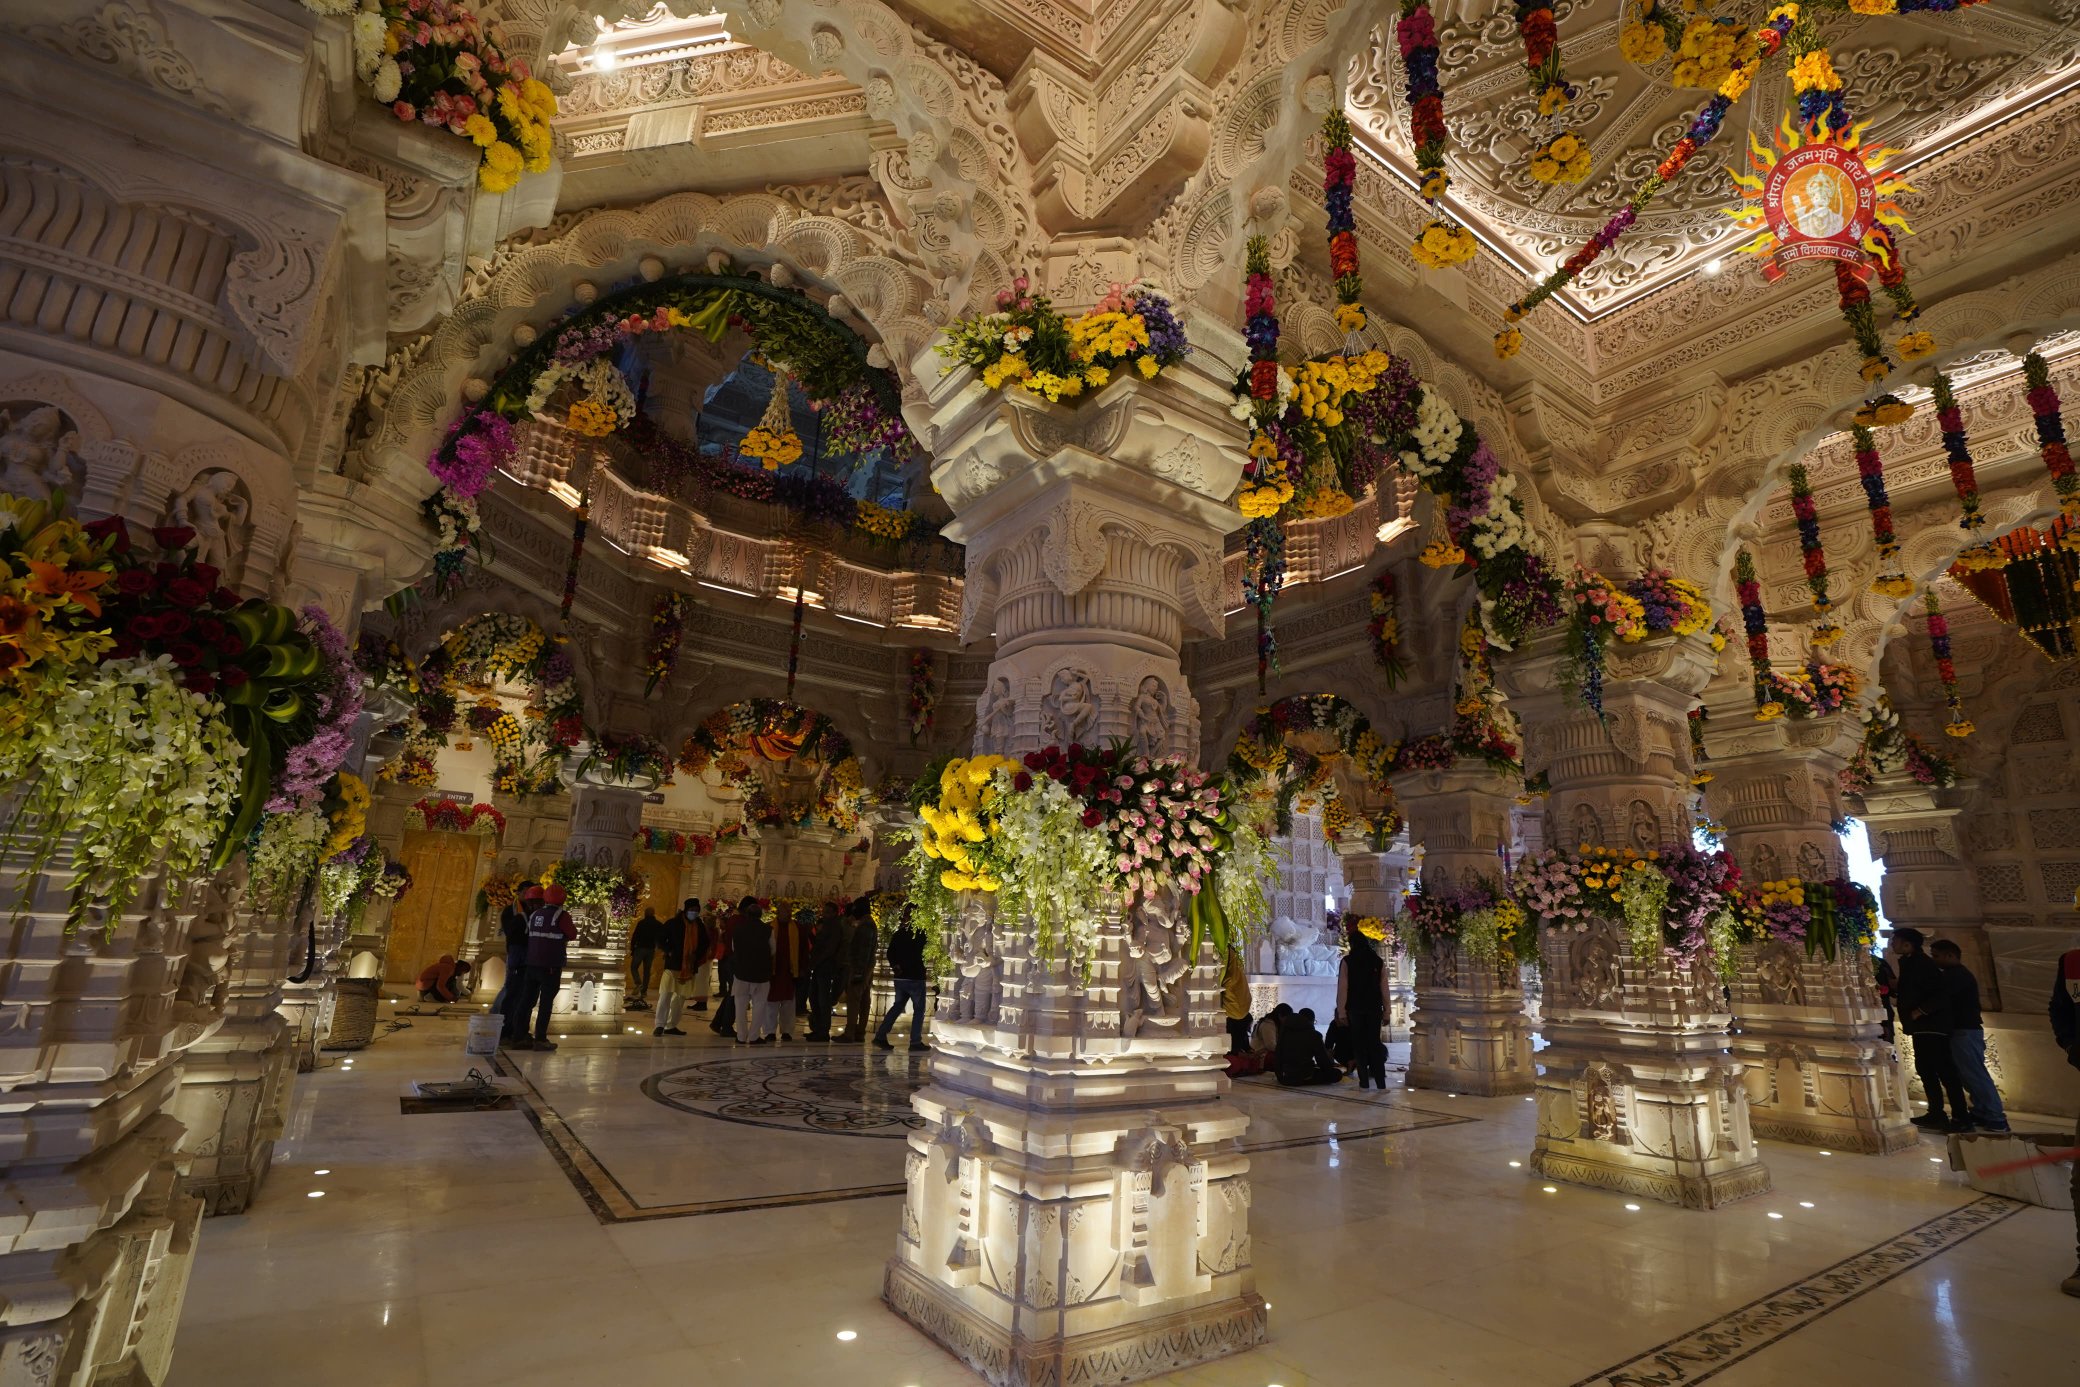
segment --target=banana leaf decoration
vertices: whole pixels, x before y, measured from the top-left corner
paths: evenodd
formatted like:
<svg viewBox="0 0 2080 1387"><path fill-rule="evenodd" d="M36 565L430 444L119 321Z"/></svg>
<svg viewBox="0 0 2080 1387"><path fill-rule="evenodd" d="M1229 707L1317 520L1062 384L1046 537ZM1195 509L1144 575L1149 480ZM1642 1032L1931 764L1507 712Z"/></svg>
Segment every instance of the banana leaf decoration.
<svg viewBox="0 0 2080 1387"><path fill-rule="evenodd" d="M232 665L247 674L245 682L234 687L220 681L218 696L225 706L226 723L245 748L238 812L226 826L211 856L211 871L224 866L258 822L272 793L276 770L288 749L308 737L316 713L307 689L322 674L322 657L288 608L254 599L229 613L226 621L245 642L245 649Z"/></svg>

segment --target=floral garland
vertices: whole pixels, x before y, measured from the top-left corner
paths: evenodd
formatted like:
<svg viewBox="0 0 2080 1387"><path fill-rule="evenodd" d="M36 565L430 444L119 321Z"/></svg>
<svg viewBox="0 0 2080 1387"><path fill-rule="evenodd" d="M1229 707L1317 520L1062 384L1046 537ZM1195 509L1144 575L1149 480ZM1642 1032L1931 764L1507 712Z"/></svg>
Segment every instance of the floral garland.
<svg viewBox="0 0 2080 1387"><path fill-rule="evenodd" d="M1937 417L1947 458L1949 473L1961 507L1960 528L1974 536L1984 525L1980 495L1962 412L1947 374L1938 371L1931 380Z"/></svg>
<svg viewBox="0 0 2080 1387"><path fill-rule="evenodd" d="M1388 689L1395 689L1407 674L1408 664L1401 645L1400 602L1394 575L1384 569L1375 577L1369 592L1370 617L1368 624L1368 635Z"/></svg>
<svg viewBox="0 0 2080 1387"><path fill-rule="evenodd" d="M1846 879L1808 880L1793 877L1760 883L1754 890L1739 891L1734 900L1736 942L1747 944L1772 940L1801 944L1809 956L1820 955L1830 960L1867 950L1875 940L1879 905L1868 887Z"/></svg>
<svg viewBox="0 0 2080 1387"><path fill-rule="evenodd" d="M1603 714L1602 690L1606 652L1609 642L1635 643L1647 637L1644 607L1620 587L1601 576L1577 566L1566 584L1562 603L1568 614L1564 629L1563 659L1559 668L1560 685L1600 718Z"/></svg>
<svg viewBox="0 0 2080 1387"><path fill-rule="evenodd" d="M1917 784L1945 789L1958 781L1956 761L1924 744L1916 735L1903 729L1889 699L1881 695L1866 717L1862 742L1840 775L1841 788L1847 793L1862 795L1874 787L1879 775L1903 768Z"/></svg>
<svg viewBox="0 0 2080 1387"><path fill-rule="evenodd" d="M1339 329L1350 335L1363 331L1368 320L1362 302L1363 289L1352 204L1356 164L1352 146L1352 131L1345 113L1338 107L1325 116L1322 129L1324 144L1324 196L1329 258L1338 301L1335 316Z"/></svg>
<svg viewBox="0 0 2080 1387"><path fill-rule="evenodd" d="M1898 559L1900 548L1893 526L1893 520L1884 474L1884 467L1872 430L1859 422L1851 427L1859 478L1865 492L1881 571L1870 587L1874 593L1896 599L1911 596L1915 585L1899 570Z"/></svg>
<svg viewBox="0 0 2080 1387"><path fill-rule="evenodd" d="M930 651L921 649L911 652L907 711L912 746L929 737L935 720L938 690Z"/></svg>
<svg viewBox="0 0 2080 1387"><path fill-rule="evenodd" d="M955 321L933 349L948 360L942 374L965 364L978 372L985 387L994 390L1013 384L1050 401L1072 400L1107 385L1115 374L1131 371L1146 379L1183 360L1192 351L1168 299L1148 288L1116 284L1101 302L1075 319L1065 318L1046 297L1032 294L1030 278L1022 272L997 297L997 311Z"/></svg>
<svg viewBox="0 0 2080 1387"><path fill-rule="evenodd" d="M584 736L583 707L576 685L574 663L561 641L552 643L530 619L515 614L487 613L470 619L444 635L441 645L420 664L408 750L415 766L400 769L396 777L408 784L430 786L435 783L432 759L459 721L457 688L487 687L494 679L534 686L518 735L496 712L472 713L466 725L492 736L494 753L493 788L519 797L561 793L563 757Z"/></svg>
<svg viewBox="0 0 2080 1387"><path fill-rule="evenodd" d="M713 835L697 832L688 833L656 826L642 826L637 829L633 839L638 850L700 857L712 855L717 848L717 840Z"/></svg>
<svg viewBox="0 0 2080 1387"><path fill-rule="evenodd" d="M1945 731L1947 735L1958 738L1970 736L1977 728L1964 714L1955 667L1953 663L1949 629L1936 594L1932 588L1923 595L1931 650L1944 691L1944 697L1949 716Z"/></svg>
<svg viewBox="0 0 2080 1387"><path fill-rule="evenodd" d="M1404 899L1400 921L1401 933L1413 949L1425 952L1451 948L1475 963L1537 963L1538 937L1523 906L1498 883L1477 879L1448 890L1423 883Z"/></svg>
<svg viewBox="0 0 2080 1387"><path fill-rule="evenodd" d="M482 23L472 11L453 0L362 0L358 8L349 0L303 0L306 8L325 16L352 14L352 42L356 76L398 121L443 128L479 148L478 183L485 192L498 193L512 188L523 174L547 171L552 153L550 122L558 113L558 101L548 86L534 77L524 59L507 57L498 25Z"/></svg>
<svg viewBox="0 0 2080 1387"><path fill-rule="evenodd" d="M2060 396L2051 382L2048 363L2041 353L2032 350L2024 359L2026 402L2031 410L2044 464L2052 479L2064 516L2080 520L2080 480L2069 452L2062 422Z"/></svg>
<svg viewBox="0 0 2080 1387"><path fill-rule="evenodd" d="M1752 670L1751 678L1757 721L1766 721L1785 716L1785 707L1775 696L1774 672L1771 668L1766 619L1756 567L1748 550L1737 551L1735 566L1735 588L1743 619L1746 643Z"/></svg>
<svg viewBox="0 0 2080 1387"><path fill-rule="evenodd" d="M762 762L785 762L801 756L820 765L817 799L800 821L819 817L842 831L857 827L864 792L861 765L848 740L829 716L787 701L759 698L731 704L710 715L682 744L676 766L688 775L700 775L713 766L726 782L745 793L746 812L754 823L782 823L782 808L771 802L756 766Z"/></svg>
<svg viewBox="0 0 2080 1387"><path fill-rule="evenodd" d="M407 829L469 833L502 841L507 825L506 816L492 805L481 803L469 806L444 798L423 798L410 805L403 816Z"/></svg>
<svg viewBox="0 0 2080 1387"><path fill-rule="evenodd" d="M1644 851L1584 845L1571 855L1551 849L1522 858L1510 874L1509 887L1532 920L1549 928L1580 932L1596 917L1622 920L1636 958L1667 956L1684 963L1703 957L1717 957L1722 968L1729 966L1736 929L1735 897L1739 875L1728 856L1682 844Z"/></svg>
<svg viewBox="0 0 2080 1387"><path fill-rule="evenodd" d="M1416 161L1420 194L1434 215L1411 245L1411 253L1418 263L1435 270L1468 261L1478 248L1471 233L1448 216L1438 215L1438 204L1448 191L1450 179L1445 167L1446 126L1444 121L1438 43L1432 12L1427 0L1400 0L1400 17L1396 26L1396 39L1406 66L1406 91L1410 114L1410 133Z"/></svg>
<svg viewBox="0 0 2080 1387"><path fill-rule="evenodd" d="M671 676L683 637L687 615L693 609L691 596L677 591L666 591L658 595L652 606L645 657L645 698L650 696Z"/></svg>
<svg viewBox="0 0 2080 1387"><path fill-rule="evenodd" d="M276 773L274 789L266 807L271 813L312 807L323 798L336 771L344 762L353 745L355 725L363 708L363 678L347 648L345 639L321 607L311 603L302 609L299 626L318 654L318 674L309 690L314 708L314 726L307 740L288 748Z"/></svg>
<svg viewBox="0 0 2080 1387"><path fill-rule="evenodd" d="M1341 798L1332 775L1338 760L1347 760L1356 779L1386 806L1369 820L1353 814L1352 825L1383 846L1401 826L1388 777L1395 768L1396 748L1382 739L1363 715L1341 698L1327 694L1293 695L1260 709L1240 733L1225 767L1225 782L1231 799L1256 802L1279 833L1290 832L1294 808L1309 809L1316 800L1326 804ZM1321 756L1308 751L1293 738L1323 734L1335 749Z"/></svg>
<svg viewBox="0 0 2080 1387"><path fill-rule="evenodd" d="M1577 90L1567 81L1561 61L1556 27L1550 0L1514 0L1518 30L1524 49L1529 91L1537 100L1537 117L1552 122L1569 106ZM1529 170L1533 178L1543 183L1581 183L1590 173L1591 157L1587 143L1571 132L1556 129L1532 154Z"/></svg>
<svg viewBox="0 0 2080 1387"><path fill-rule="evenodd" d="M1248 239L1245 264L1245 336L1250 352L1246 397L1236 408L1245 409L1252 435L1235 504L1246 517L1243 596L1255 612L1257 632L1257 681L1260 694L1265 691L1277 655L1270 614L1285 575L1284 536L1276 516L1295 495L1295 474L1275 430L1284 408L1286 375L1276 359L1279 328L1266 239L1260 235Z"/></svg>
<svg viewBox="0 0 2080 1387"><path fill-rule="evenodd" d="M1513 326L1592 264L1633 225L1638 215L1667 183L1680 176L1697 151L1716 137L1727 111L1746 93L1760 64L1780 48L1799 12L1796 4L1784 3L1774 9L1764 24L1752 33L1710 99L1652 174L1640 181L1625 204L1593 236L1505 311L1505 328L1494 340L1498 357L1512 357L1521 346L1521 333Z"/></svg>
<svg viewBox="0 0 2080 1387"><path fill-rule="evenodd" d="M587 735L587 749L578 766L578 774L595 773L614 783L623 783L669 779L674 760L664 745L646 734L593 731Z"/></svg>
<svg viewBox="0 0 2080 1387"><path fill-rule="evenodd" d="M426 464L442 488L421 507L442 538L433 563L437 591L447 593L459 577L478 528L475 499L518 448L512 423L534 415L597 437L629 428L638 417L634 396L611 362L622 344L652 334L690 329L716 342L733 327L747 332L768 364L790 373L815 405L870 391L878 403L874 415L885 442L893 442L900 415L900 388L891 372L866 364L867 344L806 296L741 274L682 275L653 283L633 282L574 312L513 356L479 404L458 419ZM863 404L847 405L854 417L865 417Z"/></svg>
<svg viewBox="0 0 2080 1387"><path fill-rule="evenodd" d="M1767 676L1768 702L1780 706L1791 719L1800 720L1828 716L1850 705L1861 688L1861 678L1853 668L1813 661L1799 669L1788 672L1771 671Z"/></svg>
<svg viewBox="0 0 2080 1387"><path fill-rule="evenodd" d="M775 471L800 459L804 450L802 440L793 428L788 373L783 367L773 369L773 387L759 424L749 430L737 448L741 455L757 459L765 471Z"/></svg>
<svg viewBox="0 0 2080 1387"><path fill-rule="evenodd" d="M1019 760L994 756L950 759L919 805L920 824L908 859L908 898L914 921L942 941L955 926L963 893L994 892L998 929L1032 929L1035 950L1042 958L1066 957L1088 976L1102 921L1110 911L1151 904L1173 891L1191 921L1187 959L1196 959L1203 939L1223 954L1260 926L1269 913L1260 882L1275 870L1263 833L1203 772L1183 762L1151 760L1125 752L1048 747Z"/></svg>
<svg viewBox="0 0 2080 1387"><path fill-rule="evenodd" d="M1820 618L1810 637L1813 646L1821 647L1832 643L1842 635L1842 629L1829 618L1833 607L1829 596L1827 564L1814 497L1807 470L1803 464L1792 464L1786 471L1808 587L1812 596L1814 609Z"/></svg>
<svg viewBox="0 0 2080 1387"><path fill-rule="evenodd" d="M616 924L631 919L648 886L646 875L631 868L591 864L575 859L564 859L552 864L544 873L543 883L559 885L565 890L567 898L573 905L602 909Z"/></svg>

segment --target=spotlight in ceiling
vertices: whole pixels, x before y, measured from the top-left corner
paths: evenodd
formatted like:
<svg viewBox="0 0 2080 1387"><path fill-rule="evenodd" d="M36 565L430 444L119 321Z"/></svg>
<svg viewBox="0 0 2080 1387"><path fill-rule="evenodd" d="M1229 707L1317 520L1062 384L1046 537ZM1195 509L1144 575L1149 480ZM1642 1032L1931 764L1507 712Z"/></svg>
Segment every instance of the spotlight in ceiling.
<svg viewBox="0 0 2080 1387"><path fill-rule="evenodd" d="M1715 257L1706 262L1703 267L1703 273L1708 276L1716 276L1722 273L1724 266L1723 258Z"/></svg>

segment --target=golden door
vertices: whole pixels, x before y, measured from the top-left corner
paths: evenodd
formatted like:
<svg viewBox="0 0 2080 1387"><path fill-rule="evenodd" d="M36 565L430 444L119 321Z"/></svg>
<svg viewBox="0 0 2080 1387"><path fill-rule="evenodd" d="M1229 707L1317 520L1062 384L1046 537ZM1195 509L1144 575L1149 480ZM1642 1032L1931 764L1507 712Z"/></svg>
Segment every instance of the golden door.
<svg viewBox="0 0 2080 1387"><path fill-rule="evenodd" d="M679 910L681 902L679 891L683 863L679 854L636 850L632 858L632 865L647 881L647 889L637 908L637 919L645 908L654 910L660 919L666 919Z"/></svg>
<svg viewBox="0 0 2080 1387"><path fill-rule="evenodd" d="M478 871L485 839L479 835L408 829L403 837L402 860L411 874L413 886L394 907L383 979L389 983L411 984L428 964L459 950L475 899Z"/></svg>

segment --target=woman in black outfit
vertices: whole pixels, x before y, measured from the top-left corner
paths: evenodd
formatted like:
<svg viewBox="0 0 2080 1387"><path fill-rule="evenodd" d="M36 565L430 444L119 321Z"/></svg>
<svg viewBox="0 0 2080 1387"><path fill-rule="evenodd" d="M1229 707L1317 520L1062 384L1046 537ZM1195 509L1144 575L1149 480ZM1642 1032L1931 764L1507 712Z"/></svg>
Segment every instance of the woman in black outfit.
<svg viewBox="0 0 2080 1387"><path fill-rule="evenodd" d="M1374 1085L1384 1090L1386 1050L1382 1035L1387 1009L1387 977L1385 967L1372 941L1353 925L1348 927L1348 946L1338 976L1337 1015L1344 1023L1360 1090Z"/></svg>

